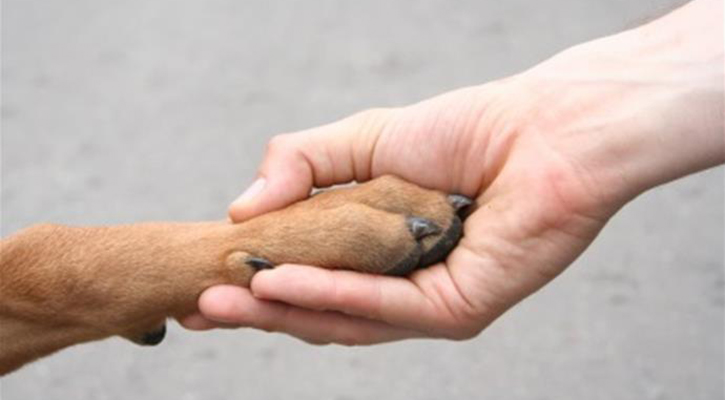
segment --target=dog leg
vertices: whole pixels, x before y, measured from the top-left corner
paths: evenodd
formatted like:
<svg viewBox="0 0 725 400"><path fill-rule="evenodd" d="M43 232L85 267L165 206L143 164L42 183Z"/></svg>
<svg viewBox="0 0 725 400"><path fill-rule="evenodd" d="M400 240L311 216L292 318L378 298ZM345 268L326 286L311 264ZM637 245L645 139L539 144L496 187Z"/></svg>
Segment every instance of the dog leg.
<svg viewBox="0 0 725 400"><path fill-rule="evenodd" d="M461 233L458 211L468 201L421 188L391 177L383 177L355 187L326 192L286 208L234 225L227 223L148 223L108 227L74 227L42 225L26 229L0 242L0 374L7 373L30 361L71 345L118 335L142 345L155 345L164 338L166 317L181 317L195 310L198 296L206 288L218 284L247 286L256 270L284 263L302 263L328 268L342 268L365 272L401 275L439 260L454 246Z"/></svg>

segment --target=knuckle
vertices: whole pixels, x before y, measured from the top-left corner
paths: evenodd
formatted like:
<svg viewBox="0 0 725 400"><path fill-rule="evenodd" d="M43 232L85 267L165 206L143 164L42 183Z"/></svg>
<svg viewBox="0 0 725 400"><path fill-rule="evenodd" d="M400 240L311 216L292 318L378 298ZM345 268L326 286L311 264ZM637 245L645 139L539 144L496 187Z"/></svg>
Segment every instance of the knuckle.
<svg viewBox="0 0 725 400"><path fill-rule="evenodd" d="M483 329L471 326L454 326L448 328L441 332L441 336L446 339L456 341L463 341L472 339L479 335L482 330Z"/></svg>
<svg viewBox="0 0 725 400"><path fill-rule="evenodd" d="M434 332L434 336L448 340L459 341L463 341L472 339L479 335L486 326L481 324L479 320L460 320L452 319L438 324L439 328Z"/></svg>
<svg viewBox="0 0 725 400"><path fill-rule="evenodd" d="M338 344L347 347L352 347L357 346L359 342L355 337L349 335L339 336L335 342Z"/></svg>
<svg viewBox="0 0 725 400"><path fill-rule="evenodd" d="M279 134L272 137L268 142L266 148L266 154L273 154L284 151L290 148L290 144L292 140L292 134Z"/></svg>
<svg viewBox="0 0 725 400"><path fill-rule="evenodd" d="M303 341L308 344L318 346L328 346L332 343L328 340L325 340L317 338L299 338Z"/></svg>
<svg viewBox="0 0 725 400"><path fill-rule="evenodd" d="M357 345L361 343L360 332L352 327L344 325L340 325L335 329L331 332L332 342L347 347L352 347Z"/></svg>
<svg viewBox="0 0 725 400"><path fill-rule="evenodd" d="M369 122L378 120L383 118L390 114L394 110L391 108L378 107L374 108L369 108L358 112L353 114L351 118L360 121Z"/></svg>

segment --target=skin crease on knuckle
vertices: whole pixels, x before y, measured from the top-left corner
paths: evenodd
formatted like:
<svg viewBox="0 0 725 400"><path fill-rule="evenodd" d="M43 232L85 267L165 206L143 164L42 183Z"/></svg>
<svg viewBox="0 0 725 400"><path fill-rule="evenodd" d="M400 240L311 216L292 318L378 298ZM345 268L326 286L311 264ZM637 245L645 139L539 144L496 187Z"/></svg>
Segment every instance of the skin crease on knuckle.
<svg viewBox="0 0 725 400"><path fill-rule="evenodd" d="M260 170L264 171L272 167L279 168L283 165L291 171L295 172L295 179L299 179L306 175L311 175L309 160L300 149L298 136L292 134L280 134L272 138L268 143L264 160ZM311 181L308 177L305 181L297 182L290 182L300 185L304 184L311 185ZM278 171L268 171L275 174Z"/></svg>

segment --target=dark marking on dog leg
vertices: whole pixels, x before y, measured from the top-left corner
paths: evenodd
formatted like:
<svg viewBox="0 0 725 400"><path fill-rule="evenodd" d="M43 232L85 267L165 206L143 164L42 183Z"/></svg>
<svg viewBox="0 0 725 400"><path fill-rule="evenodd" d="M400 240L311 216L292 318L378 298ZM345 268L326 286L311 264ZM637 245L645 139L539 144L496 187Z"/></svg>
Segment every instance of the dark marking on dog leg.
<svg viewBox="0 0 725 400"><path fill-rule="evenodd" d="M142 336L140 344L149 346L153 346L157 345L162 342L165 337L166 331L166 326L164 323L158 330L152 331L146 333Z"/></svg>

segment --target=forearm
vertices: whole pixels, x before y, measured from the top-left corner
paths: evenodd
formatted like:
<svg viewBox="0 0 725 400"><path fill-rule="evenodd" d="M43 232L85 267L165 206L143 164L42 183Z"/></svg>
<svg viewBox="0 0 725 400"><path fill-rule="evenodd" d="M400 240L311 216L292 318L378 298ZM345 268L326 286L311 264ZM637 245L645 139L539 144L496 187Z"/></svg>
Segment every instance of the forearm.
<svg viewBox="0 0 725 400"><path fill-rule="evenodd" d="M723 50L722 3L718 1L697 0L651 23L636 29L574 47L523 74L523 80L532 80L533 96L547 110L537 113L538 120L531 122L540 130L555 132L557 149L589 172L595 181L610 188L609 198L624 202L652 187L725 162L725 138L723 123Z"/></svg>
<svg viewBox="0 0 725 400"><path fill-rule="evenodd" d="M163 338L165 317L187 315L195 310L197 297L202 290L216 284L249 282L251 270L232 270L224 265L224 256L229 248L225 244L237 242L236 227L228 223L152 223L99 227L74 227L46 224L33 226L0 241L0 376L36 359L72 345L118 335L140 344L156 344ZM244 278L237 281L231 279L240 275Z"/></svg>

